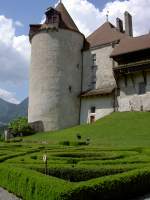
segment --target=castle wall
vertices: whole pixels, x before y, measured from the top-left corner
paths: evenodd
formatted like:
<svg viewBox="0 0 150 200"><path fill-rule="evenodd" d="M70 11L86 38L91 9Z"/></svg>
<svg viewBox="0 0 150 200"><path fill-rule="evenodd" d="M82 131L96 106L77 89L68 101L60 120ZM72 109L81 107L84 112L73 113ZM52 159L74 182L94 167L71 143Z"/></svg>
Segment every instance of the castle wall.
<svg viewBox="0 0 150 200"><path fill-rule="evenodd" d="M50 130L55 130L60 129L78 124L79 122L80 99L78 96L81 91L81 81L82 61L82 57L81 50L83 47L83 36L80 34L72 31L60 29L58 30L45 30L35 35L32 39L32 49L30 73L29 98L29 122L33 122L38 121L42 122L45 131Z"/></svg>
<svg viewBox="0 0 150 200"><path fill-rule="evenodd" d="M95 120L97 120L107 115L108 115L114 111L113 105L114 101L113 95L108 95L104 96L100 96L87 98L83 98L82 100L81 117L80 122L81 124L86 123L90 123L90 116L94 116ZM95 113L91 113L91 107L95 107Z"/></svg>
<svg viewBox="0 0 150 200"><path fill-rule="evenodd" d="M83 91L87 91L87 90L91 89L91 78L92 80L91 75L92 59L92 55L90 50L86 50L88 51L84 51L83 54L83 80L82 89Z"/></svg>
<svg viewBox="0 0 150 200"><path fill-rule="evenodd" d="M113 88L116 86L116 82L114 78L113 73L112 66L113 68L113 62L111 58L109 58L110 55L112 51L112 46L105 46L105 47L94 49L89 50L83 52L83 86L82 90L85 91L94 89L105 88L109 88L109 87ZM96 107L95 120L99 119L113 112L114 110L114 96L112 93L111 95L99 96L96 97L82 98L81 111L81 116L80 123L89 123L91 114L90 111L91 107L95 106ZM95 86L94 88L92 84L93 74L93 66L92 55L96 53L96 59L94 68L95 66L96 68L95 72L96 82Z"/></svg>
<svg viewBox="0 0 150 200"><path fill-rule="evenodd" d="M116 85L116 82L114 78L112 67L113 67L113 61L110 57L111 54L113 49L112 46L105 46L105 47L97 49L91 51L92 54L96 54L96 66L97 64L96 76L97 80L96 81L96 89L99 88L112 87L113 89Z"/></svg>
<svg viewBox="0 0 150 200"><path fill-rule="evenodd" d="M113 62L111 58L110 59L110 55L112 52L112 46L105 46L105 47L93 50L93 49L86 51L83 52L83 91L94 89L92 85L93 74L92 69L93 65L92 60L92 54L96 54L96 68L95 72L96 82L95 89L102 88L106 88L110 87L114 88L116 86L116 82L114 78L113 73L112 66L113 68Z"/></svg>
<svg viewBox="0 0 150 200"><path fill-rule="evenodd" d="M142 72L138 72L140 73L135 73L132 75L127 75L125 81L125 77L121 77L118 82L118 85L120 89L120 93L117 98L118 102L118 111L122 112L125 111L150 111L150 72L147 72L146 78L145 93L141 94L139 94L139 85L140 83L144 83L144 78Z"/></svg>

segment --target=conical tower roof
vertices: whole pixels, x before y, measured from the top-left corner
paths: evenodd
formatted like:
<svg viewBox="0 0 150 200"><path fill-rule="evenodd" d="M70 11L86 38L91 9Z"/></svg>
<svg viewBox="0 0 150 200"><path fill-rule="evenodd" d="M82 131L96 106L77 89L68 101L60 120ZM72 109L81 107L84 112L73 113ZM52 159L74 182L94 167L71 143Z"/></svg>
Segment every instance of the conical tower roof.
<svg viewBox="0 0 150 200"><path fill-rule="evenodd" d="M31 24L30 26L30 30L29 34L30 40L31 40L33 36L37 33L42 30L51 28L55 29L59 28L66 29L77 32L83 35L79 30L71 17L65 7L61 1L57 6L56 8L49 7L46 11L45 13L46 15L46 21L42 24Z"/></svg>
<svg viewBox="0 0 150 200"><path fill-rule="evenodd" d="M62 2L60 2L55 9L61 14L61 17L60 28L69 28L67 29L73 30L79 32L79 30L71 17L65 7Z"/></svg>

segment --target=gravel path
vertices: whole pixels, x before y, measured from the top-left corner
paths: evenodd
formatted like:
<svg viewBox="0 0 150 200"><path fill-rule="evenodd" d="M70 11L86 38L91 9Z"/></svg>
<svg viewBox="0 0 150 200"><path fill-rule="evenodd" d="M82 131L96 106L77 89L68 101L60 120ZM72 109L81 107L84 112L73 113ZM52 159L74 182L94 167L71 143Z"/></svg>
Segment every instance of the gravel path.
<svg viewBox="0 0 150 200"><path fill-rule="evenodd" d="M0 188L0 200L20 200L22 199L18 198L12 194L8 193L7 191L2 188Z"/></svg>

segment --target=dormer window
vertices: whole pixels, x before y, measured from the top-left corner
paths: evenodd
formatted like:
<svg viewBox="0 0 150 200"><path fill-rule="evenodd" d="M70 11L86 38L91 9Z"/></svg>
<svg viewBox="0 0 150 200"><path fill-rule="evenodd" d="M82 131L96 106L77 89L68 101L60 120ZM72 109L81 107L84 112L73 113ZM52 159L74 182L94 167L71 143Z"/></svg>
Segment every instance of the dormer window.
<svg viewBox="0 0 150 200"><path fill-rule="evenodd" d="M59 22L59 13L55 10L52 8L51 8L47 10L45 14L46 14L46 23L49 24L54 24Z"/></svg>
<svg viewBox="0 0 150 200"><path fill-rule="evenodd" d="M54 15L53 17L52 15L52 19L51 22L53 23L57 23L58 21L58 15Z"/></svg>

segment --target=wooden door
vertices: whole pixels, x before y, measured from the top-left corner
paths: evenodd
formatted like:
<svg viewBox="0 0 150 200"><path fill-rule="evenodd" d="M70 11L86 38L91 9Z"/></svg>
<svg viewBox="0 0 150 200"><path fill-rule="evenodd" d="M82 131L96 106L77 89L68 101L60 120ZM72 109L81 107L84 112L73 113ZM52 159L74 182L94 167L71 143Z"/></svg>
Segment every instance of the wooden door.
<svg viewBox="0 0 150 200"><path fill-rule="evenodd" d="M90 123L94 123L95 121L95 116L90 116Z"/></svg>

